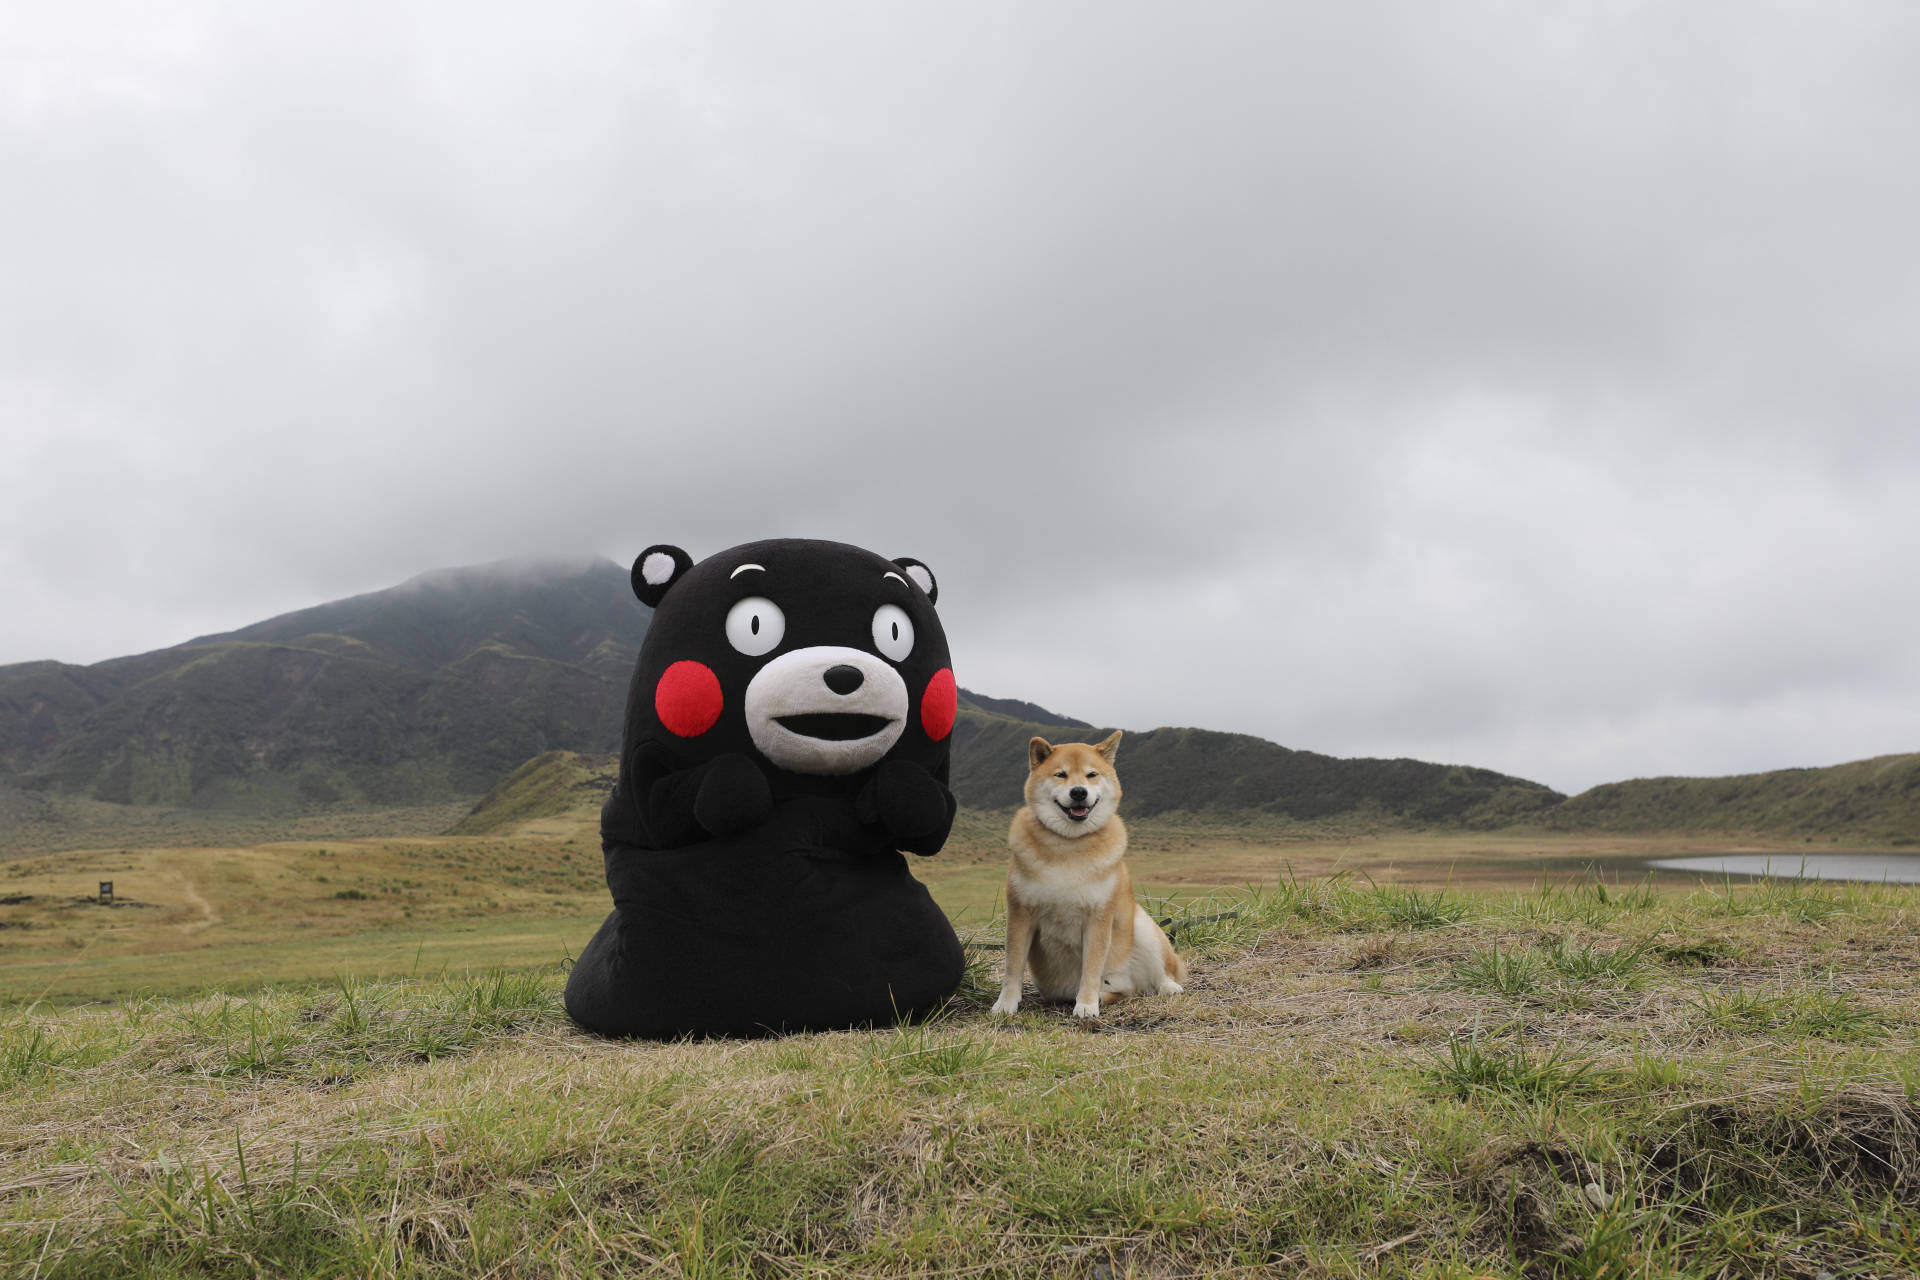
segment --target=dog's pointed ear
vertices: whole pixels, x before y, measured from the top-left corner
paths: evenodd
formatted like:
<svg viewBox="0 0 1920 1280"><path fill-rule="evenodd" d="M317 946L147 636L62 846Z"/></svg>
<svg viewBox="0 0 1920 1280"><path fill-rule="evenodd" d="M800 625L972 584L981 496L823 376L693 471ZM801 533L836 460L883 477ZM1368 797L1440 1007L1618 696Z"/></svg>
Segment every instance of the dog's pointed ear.
<svg viewBox="0 0 1920 1280"><path fill-rule="evenodd" d="M1054 748L1047 740L1041 737L1036 736L1030 739L1029 748L1029 765L1030 771L1036 768L1053 753Z"/></svg>
<svg viewBox="0 0 1920 1280"><path fill-rule="evenodd" d="M694 565L688 553L679 547L667 544L657 544L644 550L634 561L630 575L633 592L640 601L652 608L657 608L671 587L680 580Z"/></svg>
<svg viewBox="0 0 1920 1280"><path fill-rule="evenodd" d="M1122 737L1122 731L1116 729L1112 734L1095 746L1096 752L1111 766L1114 762L1118 746Z"/></svg>
<svg viewBox="0 0 1920 1280"><path fill-rule="evenodd" d="M919 560L909 557L899 557L892 561L901 568L906 577L923 591L928 597L930 602L937 605L938 593L937 580L929 567Z"/></svg>

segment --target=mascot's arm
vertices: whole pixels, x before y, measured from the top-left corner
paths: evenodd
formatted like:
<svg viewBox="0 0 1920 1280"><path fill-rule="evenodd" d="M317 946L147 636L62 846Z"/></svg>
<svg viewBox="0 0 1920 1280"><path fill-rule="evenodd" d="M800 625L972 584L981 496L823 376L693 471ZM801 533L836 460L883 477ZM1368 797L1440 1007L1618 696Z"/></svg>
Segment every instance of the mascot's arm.
<svg viewBox="0 0 1920 1280"><path fill-rule="evenodd" d="M765 822L772 814L772 793L762 770L747 756L727 753L686 769L663 770L635 768L635 782L644 789L643 815L657 848L681 847L711 836L733 836Z"/></svg>
<svg viewBox="0 0 1920 1280"><path fill-rule="evenodd" d="M861 822L883 828L898 849L926 856L936 853L944 846L956 812L956 802L950 791L921 766L907 761L887 758L878 765L873 776L855 799L856 815Z"/></svg>

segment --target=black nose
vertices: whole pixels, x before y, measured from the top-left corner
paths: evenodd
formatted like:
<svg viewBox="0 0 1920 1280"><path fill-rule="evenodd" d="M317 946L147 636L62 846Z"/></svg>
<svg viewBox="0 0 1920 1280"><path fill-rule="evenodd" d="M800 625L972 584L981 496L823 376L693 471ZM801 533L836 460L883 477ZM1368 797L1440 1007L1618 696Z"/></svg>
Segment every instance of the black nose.
<svg viewBox="0 0 1920 1280"><path fill-rule="evenodd" d="M823 678L828 687L837 694L844 695L851 694L861 686L864 680L862 672L854 666L842 664L834 666L826 671Z"/></svg>
<svg viewBox="0 0 1920 1280"><path fill-rule="evenodd" d="M1083 802L1086 798L1088 789L1083 786L1072 787L1069 793L1070 798L1073 802L1078 803Z"/></svg>

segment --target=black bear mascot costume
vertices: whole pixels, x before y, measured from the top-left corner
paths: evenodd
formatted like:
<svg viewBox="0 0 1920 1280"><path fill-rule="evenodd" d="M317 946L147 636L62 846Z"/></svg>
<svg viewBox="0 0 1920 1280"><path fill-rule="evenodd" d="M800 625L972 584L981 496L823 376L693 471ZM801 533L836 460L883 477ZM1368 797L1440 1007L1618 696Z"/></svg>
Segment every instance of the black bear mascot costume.
<svg viewBox="0 0 1920 1280"><path fill-rule="evenodd" d="M958 694L929 569L913 559L888 560L850 545L783 538L742 545L696 564L678 546L653 546L637 557L631 574L635 594L655 610L630 684L620 775L602 810L603 849L614 909L575 963L564 993L568 1014L583 1027L613 1037L741 1036L894 1022L938 1007L962 979L963 955L952 927L900 855L937 853L950 831L956 805L947 785Z"/></svg>

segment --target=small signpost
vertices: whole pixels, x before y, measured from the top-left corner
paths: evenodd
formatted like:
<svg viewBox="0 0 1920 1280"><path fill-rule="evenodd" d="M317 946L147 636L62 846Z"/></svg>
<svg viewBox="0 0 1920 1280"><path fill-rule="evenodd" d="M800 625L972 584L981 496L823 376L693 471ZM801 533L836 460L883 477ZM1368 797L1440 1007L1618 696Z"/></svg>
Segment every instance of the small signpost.
<svg viewBox="0 0 1920 1280"><path fill-rule="evenodd" d="M104 905L112 905L114 898L113 881L99 881L98 901Z"/></svg>

